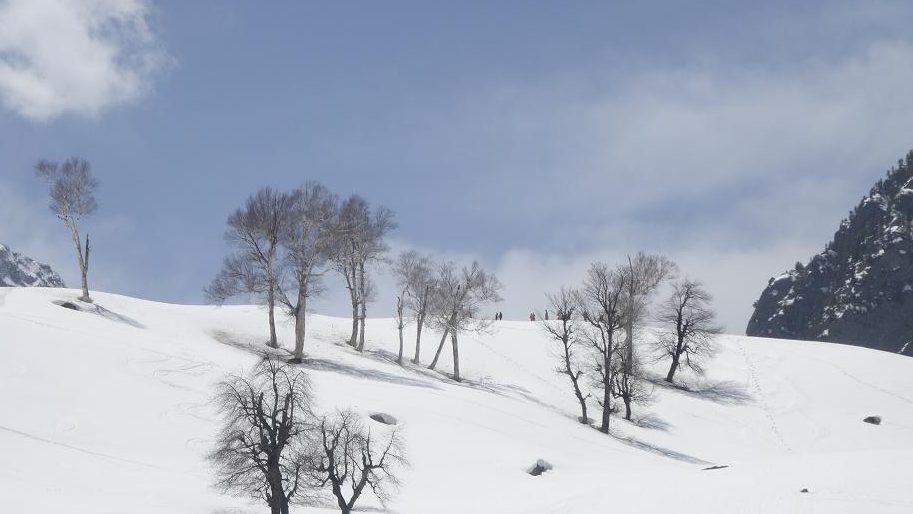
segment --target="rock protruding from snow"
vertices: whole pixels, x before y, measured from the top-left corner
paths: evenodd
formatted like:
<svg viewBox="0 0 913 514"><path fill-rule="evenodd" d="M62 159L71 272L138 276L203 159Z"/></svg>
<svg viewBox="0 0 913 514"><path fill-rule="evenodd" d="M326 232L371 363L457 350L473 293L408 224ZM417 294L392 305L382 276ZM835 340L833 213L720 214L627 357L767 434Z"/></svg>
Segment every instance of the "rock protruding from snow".
<svg viewBox="0 0 913 514"><path fill-rule="evenodd" d="M527 470L527 473L533 476L538 476L552 469L552 465L548 462L542 459L538 459L534 465Z"/></svg>
<svg viewBox="0 0 913 514"><path fill-rule="evenodd" d="M380 423L388 425L395 425L398 423L397 419L393 416L389 414L383 413L374 413L369 416L372 420Z"/></svg>
<svg viewBox="0 0 913 514"><path fill-rule="evenodd" d="M913 353L907 350L913 328L913 151L875 185L843 222L823 252L812 257L807 264L797 263L793 269L770 280L757 302L746 332L751 336L836 342L884 350L909 355Z"/></svg>
<svg viewBox="0 0 913 514"><path fill-rule="evenodd" d="M58 274L51 269L48 265L38 262L31 258L11 250L0 243L0 287L65 287L64 283Z"/></svg>
<svg viewBox="0 0 913 514"><path fill-rule="evenodd" d="M863 422L875 425L880 425L882 420L881 416L869 416L865 418L864 417Z"/></svg>

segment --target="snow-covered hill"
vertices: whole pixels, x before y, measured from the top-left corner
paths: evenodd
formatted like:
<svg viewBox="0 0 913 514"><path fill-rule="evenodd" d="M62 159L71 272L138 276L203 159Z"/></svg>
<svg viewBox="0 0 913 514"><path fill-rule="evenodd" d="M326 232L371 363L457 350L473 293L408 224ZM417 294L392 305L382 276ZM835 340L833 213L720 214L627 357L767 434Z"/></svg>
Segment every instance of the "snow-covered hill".
<svg viewBox="0 0 913 514"><path fill-rule="evenodd" d="M565 381L554 373L548 343L535 323L499 322L489 336L461 339L462 369L468 380L460 385L426 369L392 363L397 341L391 320L368 321L368 350L362 355L342 345L349 322L315 315L311 317L307 365L322 409L352 406L363 414L390 413L403 424L411 465L391 510L404 513L775 512L816 513L913 512L913 359L857 347L728 336L720 338L721 351L703 380L685 375L690 391L656 385L654 404L636 410L637 424L614 420L612 437L575 423L576 404ZM225 373L246 369L256 360L248 348L264 338L265 313L257 307L221 307L168 305L95 292L96 306L80 312L58 306L79 296L73 290L0 288L0 385L5 403L0 415L0 508L3 512L70 513L255 513L267 509L215 493L204 457L216 429L215 415L208 403L214 385ZM541 457L555 468L536 478L525 470ZM880 427L861 422L868 415L882 415ZM291 327L283 326L281 336L285 344L291 340ZM433 335L426 338L426 359L433 350ZM333 512L329 507L295 512Z"/></svg>
<svg viewBox="0 0 913 514"><path fill-rule="evenodd" d="M31 287L64 287L65 285L59 275L48 266L20 253L13 251L0 243L0 287L10 286Z"/></svg>

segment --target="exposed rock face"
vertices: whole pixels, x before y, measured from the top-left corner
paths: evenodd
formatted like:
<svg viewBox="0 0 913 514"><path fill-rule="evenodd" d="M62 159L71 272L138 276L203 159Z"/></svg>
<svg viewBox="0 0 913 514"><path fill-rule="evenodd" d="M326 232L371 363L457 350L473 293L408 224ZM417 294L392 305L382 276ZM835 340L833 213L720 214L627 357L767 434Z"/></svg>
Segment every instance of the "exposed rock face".
<svg viewBox="0 0 913 514"><path fill-rule="evenodd" d="M58 274L51 269L48 265L40 263L19 253L12 251L0 243L0 287L65 287L64 283Z"/></svg>
<svg viewBox="0 0 913 514"><path fill-rule="evenodd" d="M805 266L798 262L794 269L771 279L755 305L755 311L747 327L747 334L752 336L837 342L879 349L913 356L913 151L883 178L841 224L833 239L821 254L815 255Z"/></svg>

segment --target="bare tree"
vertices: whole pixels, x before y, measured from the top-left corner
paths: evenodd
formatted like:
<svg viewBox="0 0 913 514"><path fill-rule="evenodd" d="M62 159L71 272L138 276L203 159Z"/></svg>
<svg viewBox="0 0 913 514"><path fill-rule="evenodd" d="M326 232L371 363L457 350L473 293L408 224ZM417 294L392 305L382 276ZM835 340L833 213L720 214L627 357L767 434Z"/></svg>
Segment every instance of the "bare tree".
<svg viewBox="0 0 913 514"><path fill-rule="evenodd" d="M460 381L458 335L464 332L483 332L492 321L479 316L481 309L485 304L500 301L499 292L502 286L493 274L484 271L475 260L470 267L464 267L458 272L452 262L440 266L433 297L433 321L435 326L443 331L441 340L429 369L435 368L448 335L450 336L452 348L454 380Z"/></svg>
<svg viewBox="0 0 913 514"><path fill-rule="evenodd" d="M338 204L337 198L322 185L313 182L309 182L292 193L292 220L282 238L282 243L285 248L287 265L289 269L289 284L280 284L277 290L279 299L287 308L295 320L295 345L293 361L300 362L303 358L303 352L306 328L306 312L308 299L322 292L321 278L327 269L328 262L333 254L337 226Z"/></svg>
<svg viewBox="0 0 913 514"><path fill-rule="evenodd" d="M633 258L628 256L627 265L622 267L625 293L624 307L625 349L625 359L626 371L631 374L631 367L635 365L634 335L638 327L647 317L650 298L663 281L673 276L678 271L675 263L664 256L647 254L639 251Z"/></svg>
<svg viewBox="0 0 913 514"><path fill-rule="evenodd" d="M402 365L404 349L404 342L403 331L405 324L405 313L404 298L405 294L402 292L397 296L396 303L396 314L395 319L398 331L399 341L399 350L397 360L398 364Z"/></svg>
<svg viewBox="0 0 913 514"><path fill-rule="evenodd" d="M372 211L366 200L357 195L352 195L343 202L339 210L338 239L335 254L333 258L336 269L343 275L350 298L352 309L352 332L348 343L360 351L364 349L366 306L370 299L370 282L368 271L371 264L380 261L388 250L385 239L387 234L396 227L393 211L381 206Z"/></svg>
<svg viewBox="0 0 913 514"><path fill-rule="evenodd" d="M587 324L587 329L580 332L581 336L591 349L594 382L601 390L601 398L598 402L602 409L602 416L600 430L605 433L609 433L612 394L614 385L614 372L617 364L613 361L616 353L622 346L618 340L619 334L624 325L624 306L625 282L621 269L610 269L606 264L598 262L592 264L587 273L580 295L579 308L582 317Z"/></svg>
<svg viewBox="0 0 913 514"><path fill-rule="evenodd" d="M372 432L362 424L357 414L351 411L343 411L330 418L325 416L320 423L320 449L315 453L312 474L315 484L324 487L329 486L340 510L344 514L350 513L366 488L370 489L384 506L398 486L397 470L408 464L403 454L402 442L395 428L383 439L376 438Z"/></svg>
<svg viewBox="0 0 913 514"><path fill-rule="evenodd" d="M47 181L49 187L50 209L68 227L78 258L82 289L81 301L91 303L87 279L89 266L90 246L88 234L86 235L84 247L80 233L80 223L83 218L97 212L95 193L100 183L92 176L90 163L83 158L72 157L61 164L42 159L35 165L36 174Z"/></svg>
<svg viewBox="0 0 913 514"><path fill-rule="evenodd" d="M640 361L636 349L633 355L624 352L620 352L614 364L615 368L612 374L612 394L614 398L621 399L625 408L624 418L631 421L632 405L636 403L646 403L652 398L652 390L648 381L644 380ZM633 363L627 360L633 356Z"/></svg>
<svg viewBox="0 0 913 514"><path fill-rule="evenodd" d="M703 373L703 362L715 354L714 341L715 337L722 332L722 328L715 323L715 313L710 306L713 297L704 289L702 282L685 279L675 283L673 292L661 307L656 319L663 325L663 330L655 344L661 358L671 357L671 364L665 380L672 383L683 356L687 366L699 374Z"/></svg>
<svg viewBox="0 0 913 514"><path fill-rule="evenodd" d="M296 196L267 188L262 188L247 199L245 206L235 211L228 219L228 229L224 238L238 249L236 253L226 258L221 271L206 290L207 296L216 303L222 303L230 297L240 294L258 294L265 300L268 312L269 328L268 346L276 348L278 344L275 325L276 294L285 262L280 254L282 238L290 229Z"/></svg>
<svg viewBox="0 0 913 514"><path fill-rule="evenodd" d="M579 421L584 424L589 424L587 413L587 398L591 395L583 393L580 382L583 371L579 362L578 349L581 342L579 333L582 320L575 318L575 312L581 300L578 292L562 287L558 293L547 295L549 309L555 313L555 321L542 320L541 325L550 338L555 340L561 345L558 357L560 362L555 371L568 377L571 382L572 389L581 409L581 414Z"/></svg>
<svg viewBox="0 0 913 514"><path fill-rule="evenodd" d="M249 376L233 376L219 384L215 401L223 416L222 426L215 449L208 455L217 475L216 486L224 492L263 500L268 504L273 514L288 514L290 503L306 503L310 498L307 488L310 454L308 432L314 430L314 420L311 410L312 397L308 380L302 371L288 366L272 358L264 357Z"/></svg>
<svg viewBox="0 0 913 514"><path fill-rule="evenodd" d="M415 352L412 362L418 365L420 361L421 335L428 313L435 285L435 280L432 261L430 257L421 255L414 251L407 251L402 253L394 263L393 271L397 281L404 294L404 305L411 313L411 318L416 324Z"/></svg>

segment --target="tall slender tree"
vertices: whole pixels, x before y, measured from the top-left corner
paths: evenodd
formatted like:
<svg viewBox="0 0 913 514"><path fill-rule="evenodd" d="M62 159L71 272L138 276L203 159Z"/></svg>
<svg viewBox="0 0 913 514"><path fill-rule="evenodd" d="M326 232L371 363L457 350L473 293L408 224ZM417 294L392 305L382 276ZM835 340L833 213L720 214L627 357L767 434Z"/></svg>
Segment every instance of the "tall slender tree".
<svg viewBox="0 0 913 514"><path fill-rule="evenodd" d="M616 353L622 348L619 339L620 333L624 326L624 306L625 285L623 273L620 269L612 269L602 262L592 263L588 270L580 295L578 307L583 319L587 324L587 329L582 331L581 335L591 349L591 364L595 384L602 390L598 402L602 409L600 430L605 433L609 433L614 382L615 360Z"/></svg>
<svg viewBox="0 0 913 514"><path fill-rule="evenodd" d="M89 268L90 246L89 237L86 233L84 245L80 232L80 224L83 218L95 213L98 206L94 195L100 184L92 174L90 162L81 158L73 157L60 164L46 160L40 160L35 166L36 174L47 181L49 187L50 209L69 229L77 256L81 279L82 293L80 301L91 303L87 277Z"/></svg>
<svg viewBox="0 0 913 514"><path fill-rule="evenodd" d="M420 363L421 338L431 302L435 284L432 259L411 250L401 253L393 265L393 271L397 281L403 293L404 306L411 312L410 316L416 325L416 334L414 355L412 362L416 364Z"/></svg>
<svg viewBox="0 0 913 514"><path fill-rule="evenodd" d="M295 320L295 345L293 361L298 362L302 361L306 329L306 314L308 298L323 292L321 278L328 268L328 262L333 255L337 234L338 199L323 186L314 182L309 182L293 192L292 221L282 237L289 274L288 284L281 284L277 289L279 299Z"/></svg>
<svg viewBox="0 0 913 514"><path fill-rule="evenodd" d="M636 357L634 336L639 326L647 318L650 298L664 281L674 276L677 271L677 265L667 257L639 252L633 257L628 256L626 265L621 267L622 278L624 282L624 328L625 332L624 349L625 355L623 360L626 373L631 374L636 364Z"/></svg>
<svg viewBox="0 0 913 514"><path fill-rule="evenodd" d="M551 339L560 344L558 355L559 365L555 367L556 372L567 376L571 383L573 392L580 406L581 414L579 421L584 424L589 424L587 413L587 400L591 394L584 393L581 384L583 370L580 361L579 348L581 344L581 337L580 332L583 321L574 315L581 301L579 292L562 287L557 294L547 294L549 310L553 311L555 319L551 321L543 319L540 323L544 331Z"/></svg>
<svg viewBox="0 0 913 514"><path fill-rule="evenodd" d="M237 210L229 216L225 239L236 248L236 252L225 259L222 270L206 290L207 297L220 304L230 297L239 294L257 294L266 302L269 325L269 347L278 348L275 319L276 294L286 263L280 251L282 239L291 229L295 200L295 195L277 191L271 188L262 188L248 198L244 207Z"/></svg>
<svg viewBox="0 0 913 514"><path fill-rule="evenodd" d="M357 195L352 195L343 202L339 210L338 225L338 238L333 259L335 268L342 274L349 294L352 311L352 331L348 343L360 351L364 349L365 335L365 325L367 304L371 298L371 282L369 274L371 265L382 260L388 249L386 235L397 226L392 211L382 206L372 210L367 201Z"/></svg>
<svg viewBox="0 0 913 514"><path fill-rule="evenodd" d="M458 339L459 335L466 332L483 332L492 322L480 315L481 308L486 304L502 300L499 294L501 284L494 275L483 270L475 260L470 267L463 266L458 272L453 262L440 265L434 296L433 321L435 326L443 331L441 340L429 369L435 369L448 335L451 340L453 359L453 378L457 381L461 381Z"/></svg>

